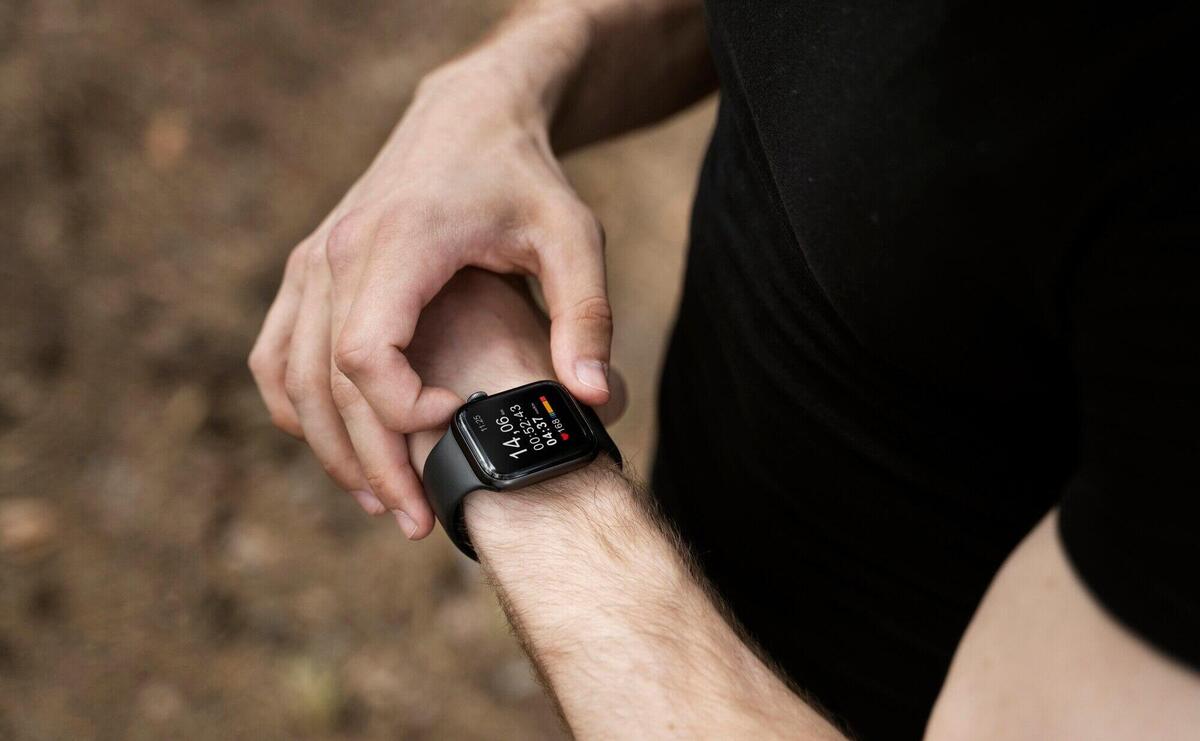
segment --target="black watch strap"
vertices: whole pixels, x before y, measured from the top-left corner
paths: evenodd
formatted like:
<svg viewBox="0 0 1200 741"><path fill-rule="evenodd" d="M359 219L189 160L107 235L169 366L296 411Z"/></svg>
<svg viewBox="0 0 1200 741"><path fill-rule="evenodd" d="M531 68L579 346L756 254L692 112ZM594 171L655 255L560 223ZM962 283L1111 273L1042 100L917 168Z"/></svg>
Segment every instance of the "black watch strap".
<svg viewBox="0 0 1200 741"><path fill-rule="evenodd" d="M597 414L592 407L581 403L577 403L587 420L598 441L600 452L608 454L620 469L624 466L621 453Z"/></svg>
<svg viewBox="0 0 1200 741"><path fill-rule="evenodd" d="M478 559L466 533L465 523L462 513L462 504L467 494L478 489L485 488L466 457L452 430L447 430L427 458L423 474L424 487L430 498L433 509L450 539L464 554L477 561Z"/></svg>

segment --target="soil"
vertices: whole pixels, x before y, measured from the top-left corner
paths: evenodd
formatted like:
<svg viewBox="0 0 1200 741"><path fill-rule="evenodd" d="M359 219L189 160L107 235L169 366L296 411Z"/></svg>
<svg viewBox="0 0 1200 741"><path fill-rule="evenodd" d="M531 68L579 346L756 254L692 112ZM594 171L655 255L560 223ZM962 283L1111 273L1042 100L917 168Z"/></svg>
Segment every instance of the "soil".
<svg viewBox="0 0 1200 741"><path fill-rule="evenodd" d="M373 157L422 74L480 36L504 11L504 2L364 0L349 3L309 0L8 0L0 5L0 739L562 738L563 731L473 564L458 556L441 534L409 544L390 518L370 519L329 483L304 447L271 427L245 366L245 358L276 287L284 256L328 211ZM713 110L710 102L665 125L582 153L568 163L569 176L606 225L617 332L614 362L628 378L632 403L613 435L643 471L653 448L654 381L678 292L689 202Z"/></svg>

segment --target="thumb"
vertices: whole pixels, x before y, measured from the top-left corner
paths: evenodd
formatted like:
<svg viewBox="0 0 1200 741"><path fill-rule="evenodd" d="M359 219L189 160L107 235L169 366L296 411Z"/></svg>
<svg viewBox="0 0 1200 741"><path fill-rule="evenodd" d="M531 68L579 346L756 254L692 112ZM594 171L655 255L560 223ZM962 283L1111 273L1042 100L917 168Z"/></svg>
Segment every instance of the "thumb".
<svg viewBox="0 0 1200 741"><path fill-rule="evenodd" d="M564 244L542 259L542 270L539 276L551 321L551 355L556 376L578 400L593 406L602 405L610 399L609 369L613 324L613 317L606 290L603 238L598 223L588 214L593 226L585 229L569 244Z"/></svg>
<svg viewBox="0 0 1200 741"><path fill-rule="evenodd" d="M607 428L616 423L623 415L628 405L628 386L622 373L616 368L610 368L609 381L611 391L609 401L593 408Z"/></svg>

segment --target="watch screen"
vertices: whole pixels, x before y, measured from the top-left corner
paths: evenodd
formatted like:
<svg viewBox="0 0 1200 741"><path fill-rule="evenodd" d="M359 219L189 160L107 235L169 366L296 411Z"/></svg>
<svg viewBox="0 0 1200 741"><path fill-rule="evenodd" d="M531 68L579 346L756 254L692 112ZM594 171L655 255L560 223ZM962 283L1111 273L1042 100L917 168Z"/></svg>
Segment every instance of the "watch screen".
<svg viewBox="0 0 1200 741"><path fill-rule="evenodd" d="M579 417L575 405L555 383L539 382L471 402L459 414L459 427L470 439L484 470L499 478L518 478L581 457L596 447L587 425Z"/></svg>

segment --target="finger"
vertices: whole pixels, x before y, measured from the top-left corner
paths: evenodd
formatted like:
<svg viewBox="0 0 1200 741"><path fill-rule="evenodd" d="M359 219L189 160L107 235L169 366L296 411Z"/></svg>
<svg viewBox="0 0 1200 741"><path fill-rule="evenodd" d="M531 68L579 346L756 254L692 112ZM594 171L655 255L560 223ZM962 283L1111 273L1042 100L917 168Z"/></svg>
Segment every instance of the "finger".
<svg viewBox="0 0 1200 741"><path fill-rule="evenodd" d="M371 514L379 514L386 510L370 490L332 397L329 366L329 278L318 259L323 262L323 252L312 251L307 268L307 275L291 345L286 380L288 394L296 410L305 438L316 456L330 476L340 487L354 495L362 507Z"/></svg>
<svg viewBox="0 0 1200 741"><path fill-rule="evenodd" d="M603 404L595 406L594 410L606 427L611 425L618 421L626 409L628 401L628 386L622 374L614 367L609 374L609 378L611 389L609 400Z"/></svg>
<svg viewBox="0 0 1200 741"><path fill-rule="evenodd" d="M277 427L291 435L302 438L303 434L295 409L287 395L285 387L285 377L290 344L301 300L305 270L304 249L302 245L294 249L287 260L281 285L276 297L268 311L262 328L249 355L248 365L273 422Z"/></svg>
<svg viewBox="0 0 1200 741"><path fill-rule="evenodd" d="M607 298L602 230L590 213L585 210L576 212L571 223L557 232L568 242L558 244L541 256L538 275L551 319L551 352L556 376L579 400L591 405L602 405L611 396L608 375L612 336L612 312Z"/></svg>
<svg viewBox="0 0 1200 741"><path fill-rule="evenodd" d="M433 529L434 517L415 472L409 461L409 451L404 436L384 427L355 385L339 371L333 369L333 397L344 423L366 481L377 499L391 512L407 537L412 540L420 540Z"/></svg>
<svg viewBox="0 0 1200 741"><path fill-rule="evenodd" d="M426 461L432 450L440 440L443 434L440 430L420 431L406 436L410 454L410 459L414 469L421 472L422 479Z"/></svg>
<svg viewBox="0 0 1200 741"><path fill-rule="evenodd" d="M404 433L444 426L461 401L453 392L440 387L425 386L402 352L412 340L419 313L453 274L454 267L414 263L377 250L365 266L363 276L338 339L334 357L336 365L358 388L385 427L391 431Z"/></svg>
<svg viewBox="0 0 1200 741"><path fill-rule="evenodd" d="M339 412L365 478L376 498L391 512L407 537L415 540L425 537L433 527L434 518L415 473L409 463L409 453L404 435L386 429L352 381L330 361L332 398ZM361 281L366 244L354 241L368 238L357 227L356 215L338 220L334 226L326 246L331 278L331 337L335 346Z"/></svg>

